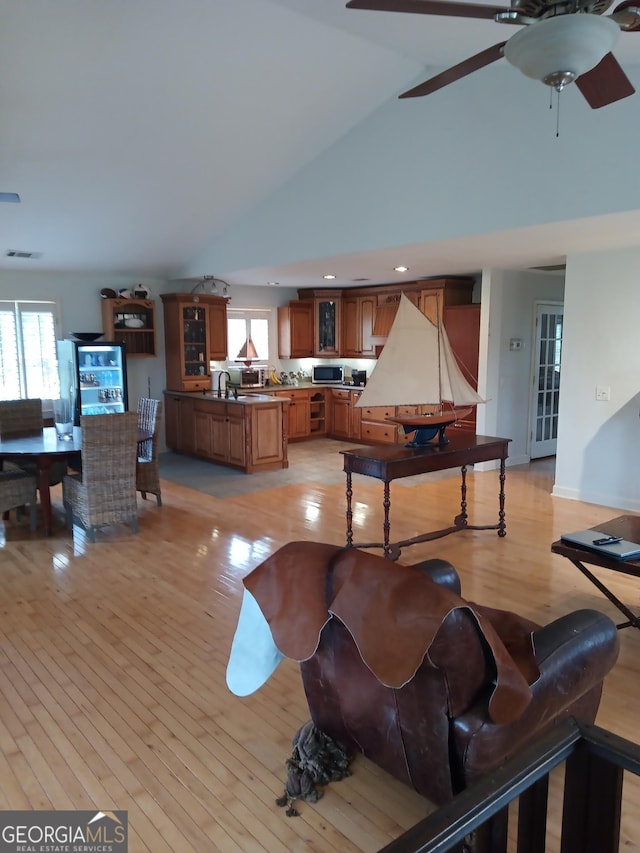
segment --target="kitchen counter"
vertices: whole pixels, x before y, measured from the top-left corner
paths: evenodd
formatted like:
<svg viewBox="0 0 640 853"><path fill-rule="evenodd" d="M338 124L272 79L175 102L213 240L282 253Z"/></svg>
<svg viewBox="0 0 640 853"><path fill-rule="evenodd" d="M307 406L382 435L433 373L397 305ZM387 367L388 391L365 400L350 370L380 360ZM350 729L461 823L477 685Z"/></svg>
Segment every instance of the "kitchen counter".
<svg viewBox="0 0 640 853"><path fill-rule="evenodd" d="M250 473L288 467L287 446L286 401L270 394L239 394L238 399L218 397L216 392L204 392L164 391L166 444L170 449Z"/></svg>

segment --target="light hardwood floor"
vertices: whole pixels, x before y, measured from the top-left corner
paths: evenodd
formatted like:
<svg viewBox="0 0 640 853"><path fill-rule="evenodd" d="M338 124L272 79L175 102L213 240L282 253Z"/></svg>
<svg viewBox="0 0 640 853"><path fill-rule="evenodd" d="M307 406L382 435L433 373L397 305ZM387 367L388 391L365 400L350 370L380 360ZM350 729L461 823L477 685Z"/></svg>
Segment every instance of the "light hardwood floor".
<svg viewBox="0 0 640 853"><path fill-rule="evenodd" d="M301 538L344 544L346 507L338 446L324 441L292 446L292 465L304 466L306 481L232 497L214 497L163 481L163 506L139 499L140 533L132 536L126 526L105 530L92 545L77 529L73 538L59 524L49 540L29 533L27 523L0 522L0 809L127 809L129 816L131 852L286 851L376 851L424 816L432 806L359 756L350 778L330 786L317 805L301 803L299 818L288 818L273 802L281 793L293 735L309 715L296 664L286 660L262 689L243 700L228 693L223 676L239 608L242 577L283 543ZM551 498L552 467L546 462L507 469L507 537L501 541L492 531L465 532L406 550L403 563L438 555L450 560L460 571L465 598L516 611L542 624L574 608L597 607L619 621L617 611L564 559L550 554L549 545L564 531L586 527L622 513L614 509ZM459 480L454 476L433 482L392 483L392 538L399 539L450 523L459 506ZM620 659L607 680L597 723L627 738L636 740L640 685L640 631L622 630ZM380 540L383 489L376 481L354 477L354 521L356 541ZM469 522L494 522L497 512L497 473L469 474ZM640 850L640 820L637 815L638 787L635 780L625 784L624 851ZM640 587L632 577L606 575L613 589L634 608L640 607Z"/></svg>

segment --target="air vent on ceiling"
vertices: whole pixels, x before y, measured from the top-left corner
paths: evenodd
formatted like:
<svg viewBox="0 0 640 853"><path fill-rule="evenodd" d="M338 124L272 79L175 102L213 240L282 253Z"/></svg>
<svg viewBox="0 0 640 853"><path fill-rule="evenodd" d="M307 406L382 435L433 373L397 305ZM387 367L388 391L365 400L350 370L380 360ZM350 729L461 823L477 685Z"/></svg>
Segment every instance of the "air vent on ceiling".
<svg viewBox="0 0 640 853"><path fill-rule="evenodd" d="M42 252L34 252L15 250L7 250L5 254L6 257L22 259L38 259L42 257Z"/></svg>
<svg viewBox="0 0 640 853"><path fill-rule="evenodd" d="M20 203L21 201L19 194L11 192L0 192L0 202L7 203Z"/></svg>

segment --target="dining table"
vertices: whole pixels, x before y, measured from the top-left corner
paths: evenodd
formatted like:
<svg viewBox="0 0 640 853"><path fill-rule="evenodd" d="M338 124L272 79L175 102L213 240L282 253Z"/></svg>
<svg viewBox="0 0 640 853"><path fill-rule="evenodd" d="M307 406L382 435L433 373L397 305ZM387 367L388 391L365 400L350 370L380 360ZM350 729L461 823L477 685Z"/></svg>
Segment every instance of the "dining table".
<svg viewBox="0 0 640 853"><path fill-rule="evenodd" d="M44 427L39 433L18 437L0 438L0 460L8 460L18 464L25 463L35 466L35 472L42 510L44 532L46 536L50 536L52 531L52 513L50 487L50 470L54 462L75 457L81 459L82 443L81 427L74 427L72 436L65 439L58 438L55 427ZM150 432L139 429L137 437L138 445L151 437Z"/></svg>

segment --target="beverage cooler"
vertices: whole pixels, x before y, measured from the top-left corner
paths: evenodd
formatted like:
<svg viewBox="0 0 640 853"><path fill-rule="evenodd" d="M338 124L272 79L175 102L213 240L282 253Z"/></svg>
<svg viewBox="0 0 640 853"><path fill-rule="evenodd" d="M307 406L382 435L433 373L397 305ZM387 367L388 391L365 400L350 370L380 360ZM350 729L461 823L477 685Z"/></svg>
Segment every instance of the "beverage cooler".
<svg viewBox="0 0 640 853"><path fill-rule="evenodd" d="M126 367L126 351L124 343L97 341L90 343L72 340L62 340L57 342L58 366L62 396L70 393L74 414L73 422L77 427L80 423L80 416L123 412L128 410L128 397Z"/></svg>

